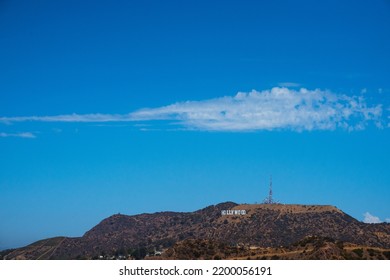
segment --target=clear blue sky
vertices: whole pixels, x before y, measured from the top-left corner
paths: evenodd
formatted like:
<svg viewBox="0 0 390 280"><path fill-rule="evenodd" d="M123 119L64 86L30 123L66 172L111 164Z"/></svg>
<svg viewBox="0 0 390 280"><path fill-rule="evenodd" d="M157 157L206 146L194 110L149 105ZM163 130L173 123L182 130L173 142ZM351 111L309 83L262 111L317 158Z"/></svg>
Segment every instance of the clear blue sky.
<svg viewBox="0 0 390 280"><path fill-rule="evenodd" d="M21 246L39 239L58 235L79 236L104 218L115 213L133 214L160 211L191 211L220 202L255 203L267 196L269 177L272 173L275 198L283 203L314 204L332 204L359 220L384 221L390 218L390 129L389 123L390 67L390 1L92 1L3 1L0 7L0 249Z"/></svg>

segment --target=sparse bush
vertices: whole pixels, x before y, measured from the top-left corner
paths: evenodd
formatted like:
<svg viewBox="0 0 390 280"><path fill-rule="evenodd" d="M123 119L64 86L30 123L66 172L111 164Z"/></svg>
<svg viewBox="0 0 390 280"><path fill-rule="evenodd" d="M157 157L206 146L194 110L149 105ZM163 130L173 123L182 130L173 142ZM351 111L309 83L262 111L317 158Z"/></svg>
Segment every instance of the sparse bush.
<svg viewBox="0 0 390 280"><path fill-rule="evenodd" d="M337 241L336 244L337 247L342 250L344 249L344 242L342 241Z"/></svg>
<svg viewBox="0 0 390 280"><path fill-rule="evenodd" d="M352 251L360 258L364 257L363 256L363 249L362 248L358 248L353 250Z"/></svg>
<svg viewBox="0 0 390 280"><path fill-rule="evenodd" d="M383 254L386 258L386 259L390 260L390 251L384 251Z"/></svg>
<svg viewBox="0 0 390 280"><path fill-rule="evenodd" d="M369 249L367 250L368 252L371 257L375 256L375 251L373 249Z"/></svg>
<svg viewBox="0 0 390 280"><path fill-rule="evenodd" d="M140 248L138 248L134 250L133 251L131 255L133 257L136 259L144 259L147 253L147 252L146 248L142 247Z"/></svg>
<svg viewBox="0 0 390 280"><path fill-rule="evenodd" d="M349 253L344 253L343 255L346 260L354 260L355 258Z"/></svg>

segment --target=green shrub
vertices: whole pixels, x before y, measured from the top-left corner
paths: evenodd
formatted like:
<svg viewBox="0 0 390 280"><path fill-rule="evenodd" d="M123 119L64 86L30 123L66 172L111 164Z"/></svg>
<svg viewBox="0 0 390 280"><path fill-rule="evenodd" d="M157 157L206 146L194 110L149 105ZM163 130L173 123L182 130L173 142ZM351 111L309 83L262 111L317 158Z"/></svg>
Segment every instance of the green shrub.
<svg viewBox="0 0 390 280"><path fill-rule="evenodd" d="M383 254L386 258L386 259L390 260L390 251L384 251Z"/></svg>
<svg viewBox="0 0 390 280"><path fill-rule="evenodd" d="M352 251L357 255L358 255L359 258L362 258L363 256L363 249L362 248L358 248L353 250Z"/></svg>

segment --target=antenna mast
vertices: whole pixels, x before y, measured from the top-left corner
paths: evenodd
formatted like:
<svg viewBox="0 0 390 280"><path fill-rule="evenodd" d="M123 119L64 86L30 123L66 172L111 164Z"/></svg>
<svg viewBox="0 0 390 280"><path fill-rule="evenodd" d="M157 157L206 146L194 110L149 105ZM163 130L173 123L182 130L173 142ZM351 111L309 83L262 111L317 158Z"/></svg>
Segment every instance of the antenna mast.
<svg viewBox="0 0 390 280"><path fill-rule="evenodd" d="M272 184L272 174L270 177L269 193L268 197L265 199L264 199L263 203L266 204L273 204L277 203L273 200L272 195L273 197Z"/></svg>
<svg viewBox="0 0 390 280"><path fill-rule="evenodd" d="M272 189L272 174L270 177L269 195L269 198L268 199L269 203L273 203L272 194L273 194Z"/></svg>

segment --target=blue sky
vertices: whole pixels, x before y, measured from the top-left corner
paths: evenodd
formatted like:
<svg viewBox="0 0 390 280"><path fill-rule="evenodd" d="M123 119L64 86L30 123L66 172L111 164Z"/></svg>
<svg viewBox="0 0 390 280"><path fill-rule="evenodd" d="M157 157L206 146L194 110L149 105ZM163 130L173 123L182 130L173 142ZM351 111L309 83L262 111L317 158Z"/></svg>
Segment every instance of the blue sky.
<svg viewBox="0 0 390 280"><path fill-rule="evenodd" d="M269 178L272 173L275 198L283 203L332 204L360 220L375 222L390 219L390 131L389 127L390 61L390 1L384 1L138 1L17 1L0 1L0 248L23 246L38 239L60 235L79 236L102 219L114 213L133 214L168 210L190 211L227 200L242 203L259 202L266 196Z"/></svg>

